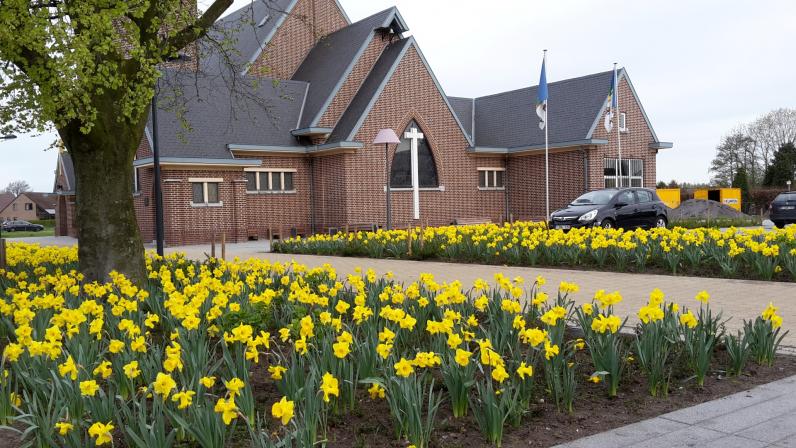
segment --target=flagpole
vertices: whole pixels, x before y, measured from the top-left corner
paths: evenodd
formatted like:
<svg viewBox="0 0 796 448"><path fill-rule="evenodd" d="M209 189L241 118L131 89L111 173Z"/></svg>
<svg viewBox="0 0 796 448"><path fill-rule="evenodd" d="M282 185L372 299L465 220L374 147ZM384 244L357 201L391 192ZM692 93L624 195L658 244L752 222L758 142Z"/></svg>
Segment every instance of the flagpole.
<svg viewBox="0 0 796 448"><path fill-rule="evenodd" d="M619 104L619 83L617 71L617 63L614 63L614 74L615 84L614 89L616 90L612 93L616 96L616 103L617 107L616 114L617 133L618 155L618 175L619 173L618 185L621 189L623 186L622 166L621 143L621 116Z"/></svg>
<svg viewBox="0 0 796 448"><path fill-rule="evenodd" d="M548 118L549 99L545 105L545 180L546 202L546 212L545 223L548 223L550 216L549 183L549 155L548 132L549 125ZM543 58L543 66L546 67L546 54L547 50L545 48Z"/></svg>

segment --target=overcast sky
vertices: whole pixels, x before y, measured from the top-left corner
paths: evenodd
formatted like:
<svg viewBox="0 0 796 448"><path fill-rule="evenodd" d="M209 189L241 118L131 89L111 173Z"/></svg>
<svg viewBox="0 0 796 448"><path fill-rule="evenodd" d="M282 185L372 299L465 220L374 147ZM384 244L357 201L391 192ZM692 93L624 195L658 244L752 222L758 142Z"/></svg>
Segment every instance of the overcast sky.
<svg viewBox="0 0 796 448"><path fill-rule="evenodd" d="M674 148L659 151L657 180L707 181L709 164L719 139L731 128L778 107L796 107L796 63L793 30L796 7L795 0L759 0L753 1L685 0L649 1L627 0L530 0L339 0L353 22L396 4L420 47L448 95L474 97L537 84L543 49L548 49L548 82L609 70L614 62L626 67L660 140L674 142ZM56 153L43 150L55 139L54 133L35 137L24 136L14 141L0 141L0 189L13 179L26 179L36 191L52 190ZM251 0L236 0L234 9Z"/></svg>

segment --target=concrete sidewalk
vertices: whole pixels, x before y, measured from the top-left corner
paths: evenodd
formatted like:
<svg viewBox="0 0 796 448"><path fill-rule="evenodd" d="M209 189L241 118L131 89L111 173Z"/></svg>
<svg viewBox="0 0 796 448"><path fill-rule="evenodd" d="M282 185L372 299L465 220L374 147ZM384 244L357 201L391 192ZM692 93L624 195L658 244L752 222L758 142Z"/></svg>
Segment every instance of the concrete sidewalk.
<svg viewBox="0 0 796 448"><path fill-rule="evenodd" d="M755 319L770 301L780 308L778 312L784 319L783 328L792 328L796 321L796 284L791 283L642 274L634 274L577 270L498 266L437 262L284 254L269 253L268 241L253 241L227 245L227 259L238 257L242 259L254 257L283 262L295 261L310 266L318 266L327 262L335 267L340 275L353 273L355 267L372 268L380 274L391 271L399 281L408 282L416 280L421 273L432 273L438 282L460 280L467 288L479 277L493 284L493 274L500 272L510 277L521 276L531 283L538 274L544 276L548 282L545 291L554 292L561 281L575 282L580 286L580 292L572 295L578 303L590 301L596 290L620 291L625 300L614 308L621 315L630 315L632 322L639 308L645 304L651 291L657 287L666 294L666 299L690 307L695 307L699 305L693 298L699 291L706 290L711 294L711 305L716 310L722 310L726 318L731 318L726 325L732 331L742 327L743 319ZM192 259L203 259L211 253L209 244L167 248L166 253L182 252ZM27 242L38 242L42 244L71 245L77 242L71 238L21 238ZM796 347L796 332L792 332L783 340L784 345ZM216 255L220 257L220 249L217 245Z"/></svg>
<svg viewBox="0 0 796 448"><path fill-rule="evenodd" d="M654 418L557 446L556 448L657 447L753 448L764 447L796 447L796 376L787 378L719 399L676 411Z"/></svg>

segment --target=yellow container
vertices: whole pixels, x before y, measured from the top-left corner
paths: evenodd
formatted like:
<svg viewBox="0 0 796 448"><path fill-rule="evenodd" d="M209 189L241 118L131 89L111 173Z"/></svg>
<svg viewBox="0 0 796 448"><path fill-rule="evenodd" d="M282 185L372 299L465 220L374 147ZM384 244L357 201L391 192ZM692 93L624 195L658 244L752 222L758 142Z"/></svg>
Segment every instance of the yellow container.
<svg viewBox="0 0 796 448"><path fill-rule="evenodd" d="M659 197L668 207L673 209L679 207L681 202L681 190L678 188L665 189L661 188L656 190Z"/></svg>
<svg viewBox="0 0 796 448"><path fill-rule="evenodd" d="M694 191L694 199L712 200L728 206L738 211L741 211L741 190L738 188L721 188L717 189L698 189Z"/></svg>

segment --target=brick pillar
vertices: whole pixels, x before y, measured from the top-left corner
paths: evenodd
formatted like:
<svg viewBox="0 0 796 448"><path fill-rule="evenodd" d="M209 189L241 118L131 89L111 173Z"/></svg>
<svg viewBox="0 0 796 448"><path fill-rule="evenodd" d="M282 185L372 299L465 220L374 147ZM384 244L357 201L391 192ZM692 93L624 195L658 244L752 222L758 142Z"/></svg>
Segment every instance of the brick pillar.
<svg viewBox="0 0 796 448"><path fill-rule="evenodd" d="M248 240L248 225L246 213L246 189L247 183L246 179L241 178L232 180L232 203L230 204L233 209L232 214L233 218L230 224L231 229L231 234L228 235L228 239L237 242L243 242Z"/></svg>
<svg viewBox="0 0 796 448"><path fill-rule="evenodd" d="M184 234L181 230L184 224L180 219L180 215L177 211L182 207L188 207L187 203L180 204L180 200L184 186L184 182L180 179L169 178L163 180L162 186L163 206L164 234L164 242L166 246L176 246L185 244L184 238ZM152 202L154 207L154 200ZM154 208L152 212L154 215Z"/></svg>

